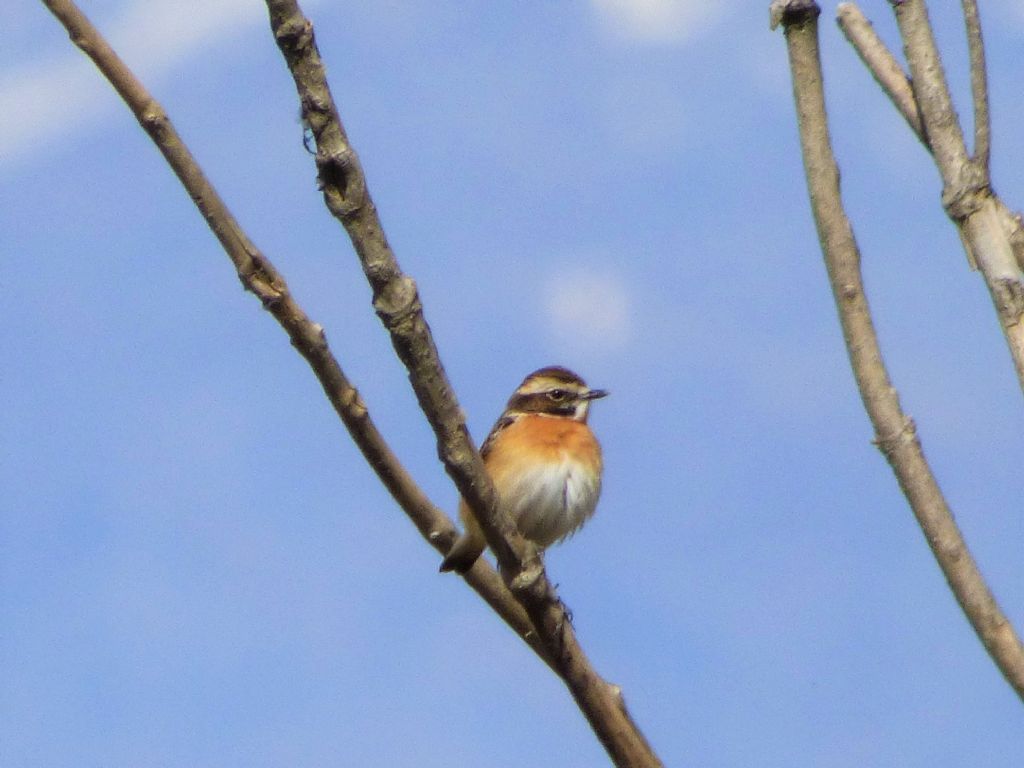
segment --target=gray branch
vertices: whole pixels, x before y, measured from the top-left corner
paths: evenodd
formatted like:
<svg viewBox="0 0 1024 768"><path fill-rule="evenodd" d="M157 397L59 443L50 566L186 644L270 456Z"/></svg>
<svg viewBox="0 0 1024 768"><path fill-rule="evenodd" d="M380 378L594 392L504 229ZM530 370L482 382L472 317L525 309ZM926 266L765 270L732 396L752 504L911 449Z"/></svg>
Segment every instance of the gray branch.
<svg viewBox="0 0 1024 768"><path fill-rule="evenodd" d="M818 6L806 0L777 0L772 3L773 19L783 25L788 49L803 158L812 210L854 376L876 435L875 442L891 466L951 590L988 652L1018 695L1024 698L1024 647L982 577L925 458L912 420L903 412L885 366L863 284L859 251L841 200L839 174L829 137L817 32ZM950 137L955 133L950 126L943 153L955 158L958 152Z"/></svg>
<svg viewBox="0 0 1024 768"><path fill-rule="evenodd" d="M519 535L514 524L497 504L495 491L468 433L462 413L442 365L412 279L402 272L385 236L357 156L344 131L315 42L312 23L306 18L295 0L266 0L272 31L295 82L303 115L315 138L318 174L326 205L345 228L371 286L375 308L407 370L419 403L437 438L438 452L445 468L480 523L488 543L498 560L503 577L530 617L555 671L560 675L603 746L617 766L661 766L660 761L629 714L620 689L599 676L580 645L564 605L550 583L535 548Z"/></svg>
<svg viewBox="0 0 1024 768"><path fill-rule="evenodd" d="M47 7L68 31L74 44L87 54L120 95L178 177L234 265L244 288L253 293L284 329L297 351L306 359L335 410L373 470L417 528L441 552L446 551L455 537L455 525L443 512L433 505L405 470L377 428L357 390L351 384L331 352L321 325L310 320L291 294L282 274L248 237L208 179L177 132L161 105L155 100L74 3L66 0L43 0ZM497 573L484 563L467 574L467 582L542 659L552 663L524 609L505 586Z"/></svg>

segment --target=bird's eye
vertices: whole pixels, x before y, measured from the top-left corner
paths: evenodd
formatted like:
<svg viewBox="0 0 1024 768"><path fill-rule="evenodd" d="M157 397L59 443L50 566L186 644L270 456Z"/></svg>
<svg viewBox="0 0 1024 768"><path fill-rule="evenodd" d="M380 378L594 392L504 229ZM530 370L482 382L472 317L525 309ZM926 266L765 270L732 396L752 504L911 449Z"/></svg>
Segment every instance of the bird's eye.
<svg viewBox="0 0 1024 768"><path fill-rule="evenodd" d="M550 399L556 402L560 402L564 400L568 397L568 391L561 389L554 389L547 392Z"/></svg>

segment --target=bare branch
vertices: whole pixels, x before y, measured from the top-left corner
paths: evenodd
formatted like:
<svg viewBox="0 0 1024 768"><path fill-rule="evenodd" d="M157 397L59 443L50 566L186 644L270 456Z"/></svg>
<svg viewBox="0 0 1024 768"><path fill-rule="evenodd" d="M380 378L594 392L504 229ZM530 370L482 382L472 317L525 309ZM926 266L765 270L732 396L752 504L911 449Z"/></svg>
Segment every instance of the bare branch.
<svg viewBox="0 0 1024 768"><path fill-rule="evenodd" d="M868 69L906 121L921 143L929 153L933 152L923 127L913 92L911 82L894 56L875 32L873 27L854 2L839 4L837 12L837 22L847 39L853 46ZM959 231L961 242L965 250L971 271L978 270L978 265L969 242L963 232Z"/></svg>
<svg viewBox="0 0 1024 768"><path fill-rule="evenodd" d="M453 522L429 501L400 463L373 422L357 390L350 383L329 348L321 325L311 321L290 293L283 276L248 238L183 142L160 104L153 98L72 1L43 0L46 5L68 31L73 42L88 55L121 96L171 166L233 263L244 288L255 294L284 329L298 352L306 359L335 410L366 459L390 493L428 541L442 553L448 549L456 534ZM498 573L481 561L465 576L468 583L547 664L552 662L524 609L504 585Z"/></svg>
<svg viewBox="0 0 1024 768"><path fill-rule="evenodd" d="M930 149L921 122L910 81L895 57L877 34L870 22L853 2L839 3L837 10L837 23L872 75L888 96L922 143Z"/></svg>
<svg viewBox="0 0 1024 768"><path fill-rule="evenodd" d="M1015 691L1024 699L1024 647L981 576L925 458L912 420L903 413L882 358L865 292L860 267L860 256L850 224L842 206L838 168L830 145L817 36L817 5L806 0L776 0L777 16L784 26L791 68L802 149L812 209L853 372L876 435L875 442L888 461L956 598L986 649Z"/></svg>
<svg viewBox="0 0 1024 768"><path fill-rule="evenodd" d="M401 270L385 236L357 156L346 137L315 42L312 25L294 0L266 0L272 30L295 81L304 118L316 141L318 171L326 205L346 229L372 288L375 308L407 370L421 406L437 437L439 455L446 469L481 524L487 540L498 559L502 573L535 625L556 669L616 766L657 766L661 763L626 710L620 689L602 679L593 668L579 644L564 607L547 578L536 549L519 535L513 523L496 504L496 493L467 431L462 413L443 368L413 282Z"/></svg>
<svg viewBox="0 0 1024 768"><path fill-rule="evenodd" d="M986 282L1011 353L1020 386L1024 390L1024 273L1019 262L1019 238L1008 234L1019 228L1019 219L1007 215L1008 210L992 193L987 166L973 161L968 157L959 123L952 102L923 0L901 0L894 8L912 78L914 91L923 126L944 184L942 200L947 213L958 227Z"/></svg>
<svg viewBox="0 0 1024 768"><path fill-rule="evenodd" d="M319 182L327 207L347 230L373 293L373 306L389 333L396 352L409 371L410 380L421 407L436 434L439 455L453 481L485 527L492 531L487 540L503 566L511 566L517 574L528 559L535 570L540 568L536 552L531 553L513 523L497 510L495 492L467 430L463 415L442 365L423 312L415 282L401 270L387 239L368 190L359 159L348 140L334 104L310 24L295 2L268 1L272 30L294 78L301 103L302 116L314 136Z"/></svg>
<svg viewBox="0 0 1024 768"><path fill-rule="evenodd" d="M981 183L969 162L959 121L955 111L923 0L902 0L894 6L912 79L912 85L925 133L929 138L936 161L947 187L975 186Z"/></svg>
<svg viewBox="0 0 1024 768"><path fill-rule="evenodd" d="M837 23L876 81L880 85L927 151L933 153L923 128L910 80L892 53L877 34L870 22L853 2L839 3L837 10ZM965 234L959 233L971 270L977 270L977 263Z"/></svg>
<svg viewBox="0 0 1024 768"><path fill-rule="evenodd" d="M1013 211L1004 204L999 197L995 195L995 199L1004 233L1009 241L1018 266L1022 270L1024 270L1024 217L1019 213Z"/></svg>
<svg viewBox="0 0 1024 768"><path fill-rule="evenodd" d="M987 176L989 172L991 131L989 99L988 93L986 60L977 0L962 0L968 43L972 96L974 112L974 162L981 166Z"/></svg>

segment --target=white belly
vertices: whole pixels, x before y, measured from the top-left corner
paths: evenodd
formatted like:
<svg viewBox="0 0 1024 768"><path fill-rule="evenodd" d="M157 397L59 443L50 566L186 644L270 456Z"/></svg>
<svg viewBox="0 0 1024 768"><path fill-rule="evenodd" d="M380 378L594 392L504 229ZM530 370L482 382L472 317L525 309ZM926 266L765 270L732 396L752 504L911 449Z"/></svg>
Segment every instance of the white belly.
<svg viewBox="0 0 1024 768"><path fill-rule="evenodd" d="M564 459L559 462L546 463L520 474L515 482L507 488L502 498L502 502L524 536L543 548L574 533L594 512L600 492L600 475L585 470L578 462Z"/></svg>

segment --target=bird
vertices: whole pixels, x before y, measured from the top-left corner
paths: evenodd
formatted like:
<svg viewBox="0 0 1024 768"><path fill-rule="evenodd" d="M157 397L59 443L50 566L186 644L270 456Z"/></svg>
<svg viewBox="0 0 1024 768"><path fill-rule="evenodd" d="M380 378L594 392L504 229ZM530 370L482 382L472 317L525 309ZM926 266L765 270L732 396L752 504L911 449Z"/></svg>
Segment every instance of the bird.
<svg viewBox="0 0 1024 768"><path fill-rule="evenodd" d="M572 535L593 515L600 495L603 464L601 447L587 422L591 401L607 396L607 390L590 388L577 374L562 366L547 366L529 374L512 394L502 414L483 443L480 453L486 470L494 484L499 504L525 538L531 541L541 550ZM465 529L449 550L440 567L441 571L464 573L470 569L483 552L486 542L479 524L463 499L458 510Z"/></svg>

